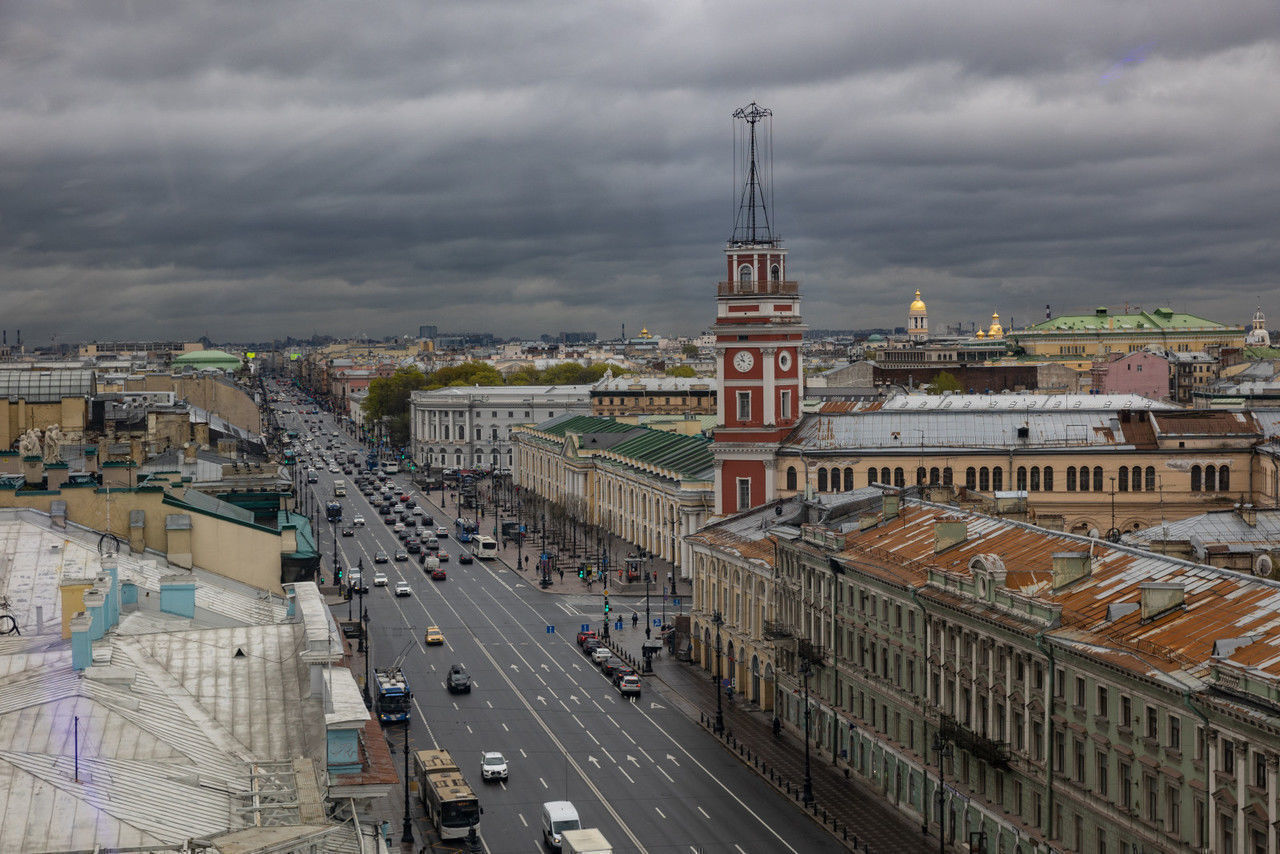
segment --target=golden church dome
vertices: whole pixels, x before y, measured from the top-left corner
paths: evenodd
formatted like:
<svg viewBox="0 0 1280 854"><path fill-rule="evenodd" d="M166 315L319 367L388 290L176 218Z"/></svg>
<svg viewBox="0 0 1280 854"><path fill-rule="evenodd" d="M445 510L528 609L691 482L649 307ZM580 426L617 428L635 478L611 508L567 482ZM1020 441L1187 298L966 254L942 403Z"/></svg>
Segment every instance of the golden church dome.
<svg viewBox="0 0 1280 854"><path fill-rule="evenodd" d="M976 338L980 339L984 339L986 337L983 330L979 329L976 334Z"/></svg>
<svg viewBox="0 0 1280 854"><path fill-rule="evenodd" d="M1003 330L999 322L999 314L993 312L992 318L992 322L987 334L987 338L1003 338Z"/></svg>
<svg viewBox="0 0 1280 854"><path fill-rule="evenodd" d="M924 302L921 298L921 292L917 289L915 293L915 300L910 304L909 311L926 311L926 306Z"/></svg>

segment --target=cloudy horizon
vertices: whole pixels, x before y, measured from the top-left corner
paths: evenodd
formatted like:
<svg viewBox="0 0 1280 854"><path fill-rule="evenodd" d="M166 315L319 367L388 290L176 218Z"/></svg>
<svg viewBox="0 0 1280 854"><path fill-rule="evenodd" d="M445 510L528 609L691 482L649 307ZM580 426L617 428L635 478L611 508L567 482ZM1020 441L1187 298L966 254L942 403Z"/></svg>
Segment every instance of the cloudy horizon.
<svg viewBox="0 0 1280 854"><path fill-rule="evenodd" d="M0 326L27 341L200 337L226 341L415 333L419 324L512 337L577 330L697 334L710 326L734 211L732 111L753 100L773 110L773 223L786 244L811 328L900 327L917 287L928 303L931 327L988 321L993 311L1021 326L1056 313L1091 312L1094 305L1166 306L1230 323L1245 323L1257 305L1279 318L1280 22L1272 2L979 2L644 3L624 6L494 0L461 4L264 1L259 4L11 2L0 10Z"/></svg>

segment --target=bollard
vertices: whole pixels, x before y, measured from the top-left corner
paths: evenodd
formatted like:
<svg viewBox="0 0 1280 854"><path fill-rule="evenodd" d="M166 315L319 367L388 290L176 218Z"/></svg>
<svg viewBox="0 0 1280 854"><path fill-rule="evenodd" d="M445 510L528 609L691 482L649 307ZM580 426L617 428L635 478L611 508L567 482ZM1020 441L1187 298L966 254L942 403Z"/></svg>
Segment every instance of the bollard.
<svg viewBox="0 0 1280 854"><path fill-rule="evenodd" d="M844 826L842 833L842 837L844 841L848 842L848 826Z"/></svg>
<svg viewBox="0 0 1280 854"><path fill-rule="evenodd" d="M828 822L828 816L827 811L824 807L822 811L822 816L824 825Z"/></svg>
<svg viewBox="0 0 1280 854"><path fill-rule="evenodd" d="M853 843L855 851L859 846L859 842L857 834L855 832L853 839Z"/></svg>

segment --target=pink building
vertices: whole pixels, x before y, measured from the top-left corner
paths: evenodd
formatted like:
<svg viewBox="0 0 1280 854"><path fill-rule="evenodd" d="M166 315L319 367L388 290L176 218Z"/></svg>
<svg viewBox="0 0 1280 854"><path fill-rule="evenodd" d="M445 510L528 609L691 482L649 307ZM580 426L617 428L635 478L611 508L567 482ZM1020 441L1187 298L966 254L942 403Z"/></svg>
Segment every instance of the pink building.
<svg viewBox="0 0 1280 854"><path fill-rule="evenodd" d="M1170 378L1169 362L1166 358L1147 351L1143 350L1127 354L1111 354L1106 360L1094 362L1091 367L1092 391L1098 394L1135 394L1158 400L1169 398Z"/></svg>

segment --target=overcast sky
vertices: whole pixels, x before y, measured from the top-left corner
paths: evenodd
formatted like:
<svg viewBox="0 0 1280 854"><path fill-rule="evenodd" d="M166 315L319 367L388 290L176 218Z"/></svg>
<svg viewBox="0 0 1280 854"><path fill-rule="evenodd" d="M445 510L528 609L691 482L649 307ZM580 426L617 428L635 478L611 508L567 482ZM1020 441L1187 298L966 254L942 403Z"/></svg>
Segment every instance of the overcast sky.
<svg viewBox="0 0 1280 854"><path fill-rule="evenodd" d="M753 100L773 109L774 224L786 243L809 325L828 329L902 324L915 287L924 291L932 326L1011 317L1018 324L1102 304L1168 305L1224 321L1245 322L1259 301L1280 326L1280 14L1274 0L1043 0L591 3L538 0L159 2L0 1L0 326L27 341L211 336L217 340L416 332L419 323L512 336L578 330L696 334L709 327L733 218L733 110Z"/></svg>

